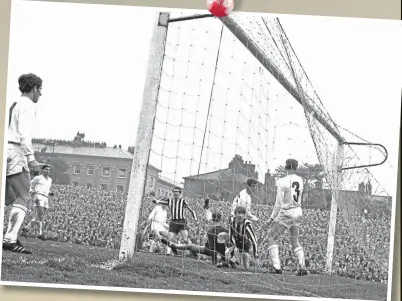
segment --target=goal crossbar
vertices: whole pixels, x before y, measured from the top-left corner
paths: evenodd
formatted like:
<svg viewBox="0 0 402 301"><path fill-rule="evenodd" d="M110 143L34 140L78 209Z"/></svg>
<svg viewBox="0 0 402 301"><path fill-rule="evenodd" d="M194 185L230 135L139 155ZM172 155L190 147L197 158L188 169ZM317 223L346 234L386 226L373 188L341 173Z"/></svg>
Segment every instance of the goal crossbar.
<svg viewBox="0 0 402 301"><path fill-rule="evenodd" d="M229 17L225 17L219 18L224 24L236 37L250 52L264 67L295 99L299 104L304 105L305 109L311 114L313 114L313 116L339 143L343 143L346 141L344 139L336 129L328 123L327 119L316 111L309 103L303 101L303 98L297 90L288 80L278 68L267 57L264 53L248 36L244 31L237 23L233 18Z"/></svg>

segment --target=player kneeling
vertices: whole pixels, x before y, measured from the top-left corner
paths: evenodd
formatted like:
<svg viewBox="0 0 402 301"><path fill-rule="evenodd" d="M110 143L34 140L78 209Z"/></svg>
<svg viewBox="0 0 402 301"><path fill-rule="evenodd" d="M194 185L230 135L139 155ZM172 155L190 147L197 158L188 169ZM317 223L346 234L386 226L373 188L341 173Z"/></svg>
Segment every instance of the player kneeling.
<svg viewBox="0 0 402 301"><path fill-rule="evenodd" d="M199 254L203 254L207 256L211 257L212 263L218 267L224 266L226 259L225 257L226 245L229 241L228 230L224 228L221 224L221 217L222 217L220 213L213 213L212 215L211 226L207 232L207 240L204 246L201 246L193 244L176 244L163 238L162 237L161 242L165 244L171 248L175 252L178 250L189 250L195 258Z"/></svg>
<svg viewBox="0 0 402 301"><path fill-rule="evenodd" d="M252 225L252 222L246 218L246 208L241 206L237 206L234 212L235 216L231 219L229 231L229 236L231 244L231 254L233 259L235 248L239 251L240 255L240 263L245 270L249 270L249 264L250 256L249 256L251 245L253 248L253 255L256 260L258 258L257 253L257 244Z"/></svg>

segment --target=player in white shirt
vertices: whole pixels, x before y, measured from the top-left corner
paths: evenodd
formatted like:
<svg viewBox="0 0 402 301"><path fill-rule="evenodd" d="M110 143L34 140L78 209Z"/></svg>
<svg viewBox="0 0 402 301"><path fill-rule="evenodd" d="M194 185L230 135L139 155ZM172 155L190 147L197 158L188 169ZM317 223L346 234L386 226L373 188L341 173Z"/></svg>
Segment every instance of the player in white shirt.
<svg viewBox="0 0 402 301"><path fill-rule="evenodd" d="M42 79L33 74L23 74L18 78L19 89L21 93L21 97L12 104L9 111L8 144L6 170L6 187L5 192L6 196L5 205L13 205L9 215L7 230L3 239L3 250L28 254L33 253L24 248L18 239L18 233L26 215L29 201L30 177L30 171L37 172L39 169L39 165L34 156L34 151L32 145L32 130L34 126L34 121L36 113L35 106L42 94Z"/></svg>
<svg viewBox="0 0 402 301"><path fill-rule="evenodd" d="M251 213L251 205L252 201L251 196L254 192L257 185L257 181L254 179L248 179L247 182L247 187L240 191L236 196L233 201L232 206L232 216L235 216L235 209L240 206L246 208L246 218L252 221L258 221L257 217Z"/></svg>
<svg viewBox="0 0 402 301"><path fill-rule="evenodd" d="M50 192L52 184L52 178L49 176L50 172L50 166L45 164L41 166L42 174L37 176L32 179L31 184L31 193L34 204L36 208L36 215L22 230L25 235L27 234L32 223L37 224L38 228L38 238L42 240L47 240L43 234L43 220L47 210L49 207L49 197L53 194Z"/></svg>
<svg viewBox="0 0 402 301"><path fill-rule="evenodd" d="M148 224L144 230L143 235L150 229L152 234L153 234L154 238L151 242L149 252L155 252L158 247L158 244L163 236L167 237L169 236L168 232L169 226L167 223L168 213L168 206L161 204L156 204L149 216L147 222ZM170 248L168 248L167 253L170 253ZM152 193L149 197L153 197Z"/></svg>
<svg viewBox="0 0 402 301"><path fill-rule="evenodd" d="M204 202L204 207L203 207L205 211L205 219L208 224L212 219L212 211L210 209L209 200L207 197Z"/></svg>
<svg viewBox="0 0 402 301"><path fill-rule="evenodd" d="M271 227L268 236L268 246L269 256L272 260L274 272L280 274L282 273L279 256L278 244L276 244L276 240L283 235L287 228L290 234L290 241L295 254L298 259L298 264L297 275L302 276L307 275L307 271L305 267L304 251L299 241L299 223L302 216L302 210L301 205L304 188L303 179L297 175L295 173L298 167L298 161L293 159L288 159L285 166L286 176L285 176L277 181L277 192L275 205L268 223Z"/></svg>

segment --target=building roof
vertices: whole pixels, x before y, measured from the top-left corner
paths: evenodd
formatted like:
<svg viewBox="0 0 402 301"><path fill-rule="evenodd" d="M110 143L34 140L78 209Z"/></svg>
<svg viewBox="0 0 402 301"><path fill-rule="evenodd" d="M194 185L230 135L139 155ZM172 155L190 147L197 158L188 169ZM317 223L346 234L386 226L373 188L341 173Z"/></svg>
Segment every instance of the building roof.
<svg viewBox="0 0 402 301"><path fill-rule="evenodd" d="M166 186L173 188L177 186L178 187L183 188L183 187L182 183L179 183L172 180L168 178L163 176L159 176L158 179L158 183L161 183Z"/></svg>
<svg viewBox="0 0 402 301"><path fill-rule="evenodd" d="M133 154L123 149L110 147L106 147L102 148L98 147L74 147L66 145L60 145L52 146L41 144L34 144L33 146L34 150L36 150L40 152L42 148L46 147L47 149L45 153L53 153L74 155L87 156L103 157L114 158L129 159L133 159Z"/></svg>
<svg viewBox="0 0 402 301"><path fill-rule="evenodd" d="M44 147L48 147L45 153L50 153L70 155L98 157L112 158L121 159L133 160L134 155L126 150L118 148L108 147L100 148L102 147L74 147L66 145L61 145L51 146L43 144L34 143L33 146L34 151L39 151L40 153ZM148 163L148 168L152 168L159 172L162 171Z"/></svg>
<svg viewBox="0 0 402 301"><path fill-rule="evenodd" d="M229 169L225 169L211 172L198 175L194 175L185 177L182 178L185 179L193 179L214 181L225 180L234 179L240 182L245 183L246 183L249 178L249 177L245 175L240 173L236 174L234 174L232 170L228 168Z"/></svg>

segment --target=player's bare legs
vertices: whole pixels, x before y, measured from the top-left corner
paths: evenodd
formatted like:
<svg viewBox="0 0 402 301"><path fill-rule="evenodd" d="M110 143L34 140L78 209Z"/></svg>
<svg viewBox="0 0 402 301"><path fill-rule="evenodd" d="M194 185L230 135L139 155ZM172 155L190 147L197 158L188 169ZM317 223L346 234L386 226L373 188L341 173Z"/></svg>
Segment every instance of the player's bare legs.
<svg viewBox="0 0 402 301"><path fill-rule="evenodd" d="M11 186L7 180L6 178L5 198L5 206L9 206L11 204L15 202L16 198L15 194Z"/></svg>
<svg viewBox="0 0 402 301"><path fill-rule="evenodd" d="M34 228L35 229L37 225L37 214L38 216L37 210L38 210L36 206L35 207L35 212L34 216L25 226L22 230L21 232L23 232L20 234L26 238L28 238L28 233L31 226L33 224L35 225Z"/></svg>
<svg viewBox="0 0 402 301"><path fill-rule="evenodd" d="M172 241L176 240L177 236L177 233L171 232L169 232L169 240Z"/></svg>
<svg viewBox="0 0 402 301"><path fill-rule="evenodd" d="M169 232L167 231L160 231L158 232L162 239L163 238L169 238Z"/></svg>
<svg viewBox="0 0 402 301"><path fill-rule="evenodd" d="M28 206L29 198L30 176L29 172L24 171L13 175L7 176L6 181L9 184L7 186L11 187L15 196L12 208L10 212L8 225L6 233L3 240L3 248L13 251L30 254L31 253L23 248L20 244L18 240L18 233L26 215Z"/></svg>
<svg viewBox="0 0 402 301"><path fill-rule="evenodd" d="M39 200L36 200L35 212L35 216L22 230L23 233L26 238L27 232L28 232L31 225L33 223L37 225L38 233L38 238L42 240L46 240L45 236L43 234L43 223L45 215L46 215L47 209L46 207L42 206Z"/></svg>
<svg viewBox="0 0 402 301"><path fill-rule="evenodd" d="M37 209L37 216L38 232L39 236L37 237L43 240L45 240L44 236L43 235L43 222L46 211L46 208L41 206L38 206Z"/></svg>
<svg viewBox="0 0 402 301"><path fill-rule="evenodd" d="M245 270L248 271L249 267L250 256L249 255L247 252L241 251L240 254L240 263Z"/></svg>
<svg viewBox="0 0 402 301"><path fill-rule="evenodd" d="M171 232L169 232L169 241L172 242L176 240L177 238L177 233ZM171 248L174 254L174 255L178 255L177 250L175 248ZM168 246L170 247L169 244Z"/></svg>
<svg viewBox="0 0 402 301"><path fill-rule="evenodd" d="M282 272L279 256L279 248L276 242L279 237L283 236L284 233L286 229L287 228L282 225L281 226L278 222L274 222L271 227L268 236L268 246L269 256L272 260L273 266L275 273L281 274Z"/></svg>
<svg viewBox="0 0 402 301"><path fill-rule="evenodd" d="M166 245L172 249L172 250L177 252L177 250L187 250L191 252L195 257L199 255L197 254L207 254L207 253L204 246L200 246L193 244L177 244L170 241L168 241L165 239L160 240Z"/></svg>
<svg viewBox="0 0 402 301"><path fill-rule="evenodd" d="M158 243L162 241L160 240L163 238L167 238L169 237L169 233L166 231L161 231L157 229L153 230L154 238L151 243L150 247L149 252L155 252L158 246ZM167 245L166 252L168 254L170 254L171 250Z"/></svg>
<svg viewBox="0 0 402 301"><path fill-rule="evenodd" d="M305 260L303 248L299 241L299 227L297 226L293 226L289 228L290 236L290 241L295 254L297 256L298 260L298 273L300 276L307 275L307 271L305 268Z"/></svg>
<svg viewBox="0 0 402 301"><path fill-rule="evenodd" d="M167 231L158 231L159 236L159 240L160 242L163 238L168 239L169 237L169 232ZM170 247L166 245L166 254L170 255L172 251Z"/></svg>
<svg viewBox="0 0 402 301"><path fill-rule="evenodd" d="M185 244L181 244L183 245L173 243L177 238L177 234L173 232L169 232L169 235L168 240L165 239L161 239L161 242L169 247L173 251L174 255L178 255L177 250L185 250L183 249L189 250L193 253L194 256L198 255L197 254L193 252L191 248L186 249L188 248L186 247L189 246L188 232L187 230L181 230L180 233L180 235ZM177 248L177 246L180 246L180 248Z"/></svg>
<svg viewBox="0 0 402 301"><path fill-rule="evenodd" d="M187 244L189 244L188 231L186 230L181 230L180 233L182 240Z"/></svg>

